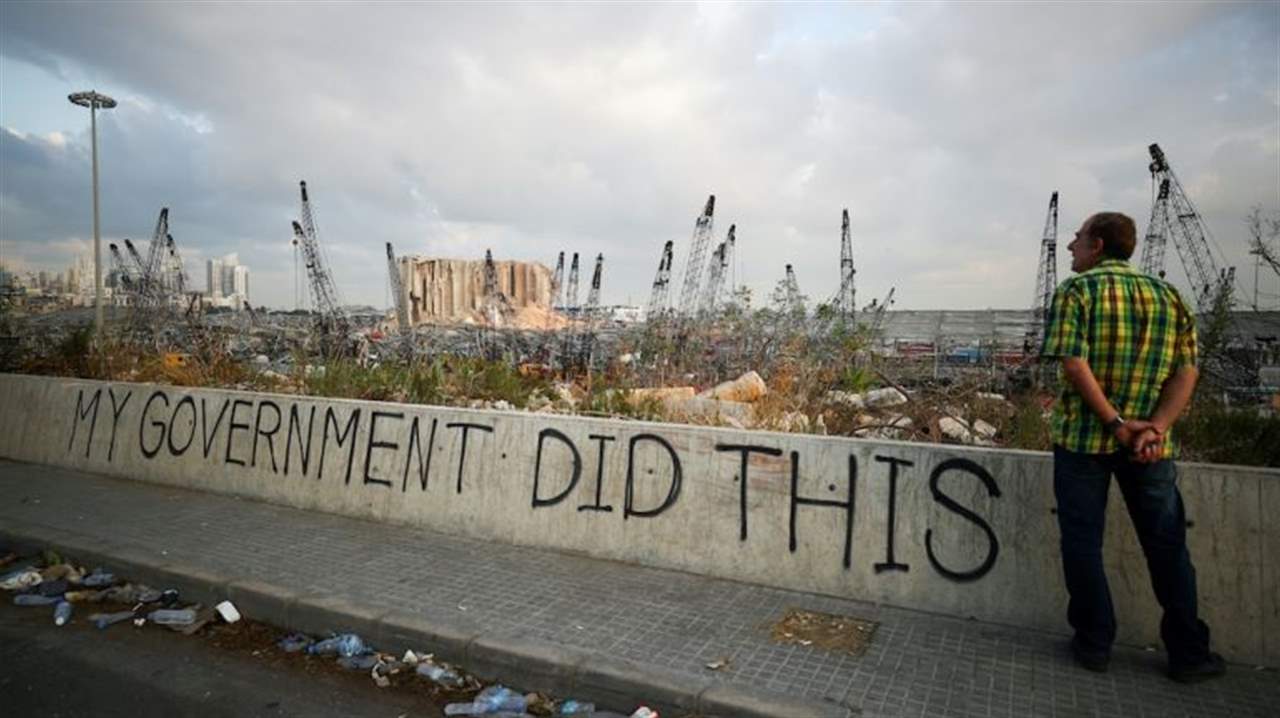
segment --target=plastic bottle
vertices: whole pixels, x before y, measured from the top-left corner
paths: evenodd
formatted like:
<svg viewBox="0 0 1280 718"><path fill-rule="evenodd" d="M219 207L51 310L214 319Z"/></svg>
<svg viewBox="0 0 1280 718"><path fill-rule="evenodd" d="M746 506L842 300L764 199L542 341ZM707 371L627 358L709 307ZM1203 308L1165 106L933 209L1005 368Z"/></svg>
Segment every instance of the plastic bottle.
<svg viewBox="0 0 1280 718"><path fill-rule="evenodd" d="M277 646L282 650L288 653L300 651L308 647L312 644L312 640L308 637L302 634L295 633L284 637L277 642Z"/></svg>
<svg viewBox="0 0 1280 718"><path fill-rule="evenodd" d="M567 699L561 705L557 715L566 716L589 716L595 712L595 704L590 702L584 702L573 699Z"/></svg>
<svg viewBox="0 0 1280 718"><path fill-rule="evenodd" d="M446 705L444 711L446 715L482 715L500 712L523 712L527 705L525 696L500 685L494 685L483 690L469 703L455 703Z"/></svg>
<svg viewBox="0 0 1280 718"><path fill-rule="evenodd" d="M419 674L440 685L448 687L461 687L465 681L454 671L424 658L420 660L415 670Z"/></svg>
<svg viewBox="0 0 1280 718"><path fill-rule="evenodd" d="M148 614L147 619L153 623L160 625L189 625L195 622L196 612L191 609L157 609Z"/></svg>
<svg viewBox="0 0 1280 718"><path fill-rule="evenodd" d="M131 611L125 611L107 614L97 613L90 616L88 620L97 628L101 630L113 625L133 618L135 614Z"/></svg>
<svg viewBox="0 0 1280 718"><path fill-rule="evenodd" d="M81 582L83 586L92 588L108 586L115 583L116 579L115 575L111 573L103 571L104 570L100 567L94 569L92 573L84 578Z"/></svg>
<svg viewBox="0 0 1280 718"><path fill-rule="evenodd" d="M72 614L72 604L64 600L60 600L55 607L54 616L54 622L56 626L60 626L64 625L69 621Z"/></svg>
<svg viewBox="0 0 1280 718"><path fill-rule="evenodd" d="M349 657L365 653L369 650L357 634L342 634L313 644L307 647L307 653L314 655L337 654L343 657Z"/></svg>
<svg viewBox="0 0 1280 718"><path fill-rule="evenodd" d="M41 583L43 579L39 571L29 567L23 567L10 572L0 577L0 589L9 590L21 590Z"/></svg>
<svg viewBox="0 0 1280 718"><path fill-rule="evenodd" d="M19 606L46 606L56 604L62 600L59 596L46 596L38 594L20 594L14 596L13 604Z"/></svg>

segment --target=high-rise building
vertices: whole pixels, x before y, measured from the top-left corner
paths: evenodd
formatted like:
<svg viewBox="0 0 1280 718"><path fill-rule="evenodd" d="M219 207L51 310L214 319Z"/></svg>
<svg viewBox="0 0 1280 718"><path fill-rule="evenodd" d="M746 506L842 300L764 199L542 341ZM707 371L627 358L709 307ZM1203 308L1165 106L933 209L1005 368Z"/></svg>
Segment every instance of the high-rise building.
<svg viewBox="0 0 1280 718"><path fill-rule="evenodd" d="M210 299L215 301L221 299L223 294L222 289L223 285L222 283L223 265L221 259L209 259L206 264L206 292Z"/></svg>
<svg viewBox="0 0 1280 718"><path fill-rule="evenodd" d="M209 301L212 305L242 309L249 296L249 267L240 264L237 253L230 253L220 258L207 260L206 267L206 293Z"/></svg>
<svg viewBox="0 0 1280 718"><path fill-rule="evenodd" d="M242 265L235 265L232 271L232 284L233 294L238 296L242 301L249 301L249 267Z"/></svg>

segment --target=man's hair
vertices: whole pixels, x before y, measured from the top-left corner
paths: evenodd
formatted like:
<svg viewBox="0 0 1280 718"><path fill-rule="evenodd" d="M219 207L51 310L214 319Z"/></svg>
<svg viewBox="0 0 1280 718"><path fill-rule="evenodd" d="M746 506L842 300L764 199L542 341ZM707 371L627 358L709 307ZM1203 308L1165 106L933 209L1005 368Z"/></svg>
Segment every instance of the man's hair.
<svg viewBox="0 0 1280 718"><path fill-rule="evenodd" d="M1101 212L1092 216L1089 225L1089 234L1103 242L1103 254L1108 257L1125 260L1129 259L1135 250L1136 240L1136 225L1131 217L1119 212Z"/></svg>

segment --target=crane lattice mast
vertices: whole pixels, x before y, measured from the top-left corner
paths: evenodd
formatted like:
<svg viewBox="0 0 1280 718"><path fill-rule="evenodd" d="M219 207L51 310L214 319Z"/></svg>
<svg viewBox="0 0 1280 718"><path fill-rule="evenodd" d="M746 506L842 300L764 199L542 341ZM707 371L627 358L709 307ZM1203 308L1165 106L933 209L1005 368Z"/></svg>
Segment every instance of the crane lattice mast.
<svg viewBox="0 0 1280 718"><path fill-rule="evenodd" d="M1148 147L1152 161L1149 167L1154 181L1161 185L1168 181L1168 212L1165 224L1166 236L1172 239L1194 293L1197 311L1204 313L1229 307L1233 299L1235 267L1220 270L1213 256L1208 229L1170 166L1164 153L1158 145L1153 143Z"/></svg>
<svg viewBox="0 0 1280 718"><path fill-rule="evenodd" d="M709 315L714 314L719 303L730 264L735 243L736 225L730 225L725 241L718 245L713 253L709 269L708 281L703 294L701 305L701 313Z"/></svg>
<svg viewBox="0 0 1280 718"><path fill-rule="evenodd" d="M1163 178L1159 183L1158 190L1152 204L1152 210L1143 244L1140 265L1140 269L1143 273L1164 279L1166 273L1165 262L1168 234L1169 191L1170 187L1168 178Z"/></svg>
<svg viewBox="0 0 1280 718"><path fill-rule="evenodd" d="M403 335L407 335L411 332L408 302L398 264L391 243L387 241L386 248L390 286L395 299L398 331Z"/></svg>
<svg viewBox="0 0 1280 718"><path fill-rule="evenodd" d="M667 241L664 246L655 278L652 287L651 295L647 311L646 318L651 321L659 318L666 312L671 278L671 272L673 257L673 241Z"/></svg>
<svg viewBox="0 0 1280 718"><path fill-rule="evenodd" d="M305 181L300 181L301 210L301 221L292 222L295 238L302 249L303 257L320 332L327 341L344 341L348 331L347 320L340 312L340 301L335 282L323 259L315 221ZM330 347L337 350L341 344Z"/></svg>
<svg viewBox="0 0 1280 718"><path fill-rule="evenodd" d="M842 212L840 275L840 284L835 304L840 315L845 316L851 316L856 310L856 297L855 276L856 272L853 259L849 213L846 207Z"/></svg>
<svg viewBox="0 0 1280 718"><path fill-rule="evenodd" d="M881 331L887 309L893 303L896 287L891 287L888 293L875 309L870 328L872 335L876 335Z"/></svg>
<svg viewBox="0 0 1280 718"><path fill-rule="evenodd" d="M710 195L701 214L696 221L684 274L683 283L679 301L678 313L687 316L697 312L698 291L701 283L707 250L712 238L715 195Z"/></svg>
<svg viewBox="0 0 1280 718"><path fill-rule="evenodd" d="M565 254L562 250L558 256L554 274L552 279L551 290L552 299L551 304L552 309L555 309L561 305L563 290L565 263Z"/></svg>
<svg viewBox="0 0 1280 718"><path fill-rule="evenodd" d="M565 309L567 314L576 315L579 308L578 302L579 278L579 254L575 252L572 256L571 265L565 300Z"/></svg>
<svg viewBox="0 0 1280 718"><path fill-rule="evenodd" d="M785 276L783 288L783 297L785 310L789 313L796 314L803 314L805 311L803 299L798 286L798 282L792 264L785 264Z"/></svg>
<svg viewBox="0 0 1280 718"><path fill-rule="evenodd" d="M584 366L589 365L594 346L595 336L595 321L599 304L603 265L603 253L597 255L586 301L580 314L583 321L582 330L578 344L579 361Z"/></svg>
<svg viewBox="0 0 1280 718"><path fill-rule="evenodd" d="M1043 338L1045 322L1051 307L1052 300L1057 284L1057 268L1056 251L1059 213L1058 202L1058 192L1054 191L1051 195L1040 245L1039 264L1034 302L1032 324L1027 330L1026 345L1030 353L1037 353Z"/></svg>

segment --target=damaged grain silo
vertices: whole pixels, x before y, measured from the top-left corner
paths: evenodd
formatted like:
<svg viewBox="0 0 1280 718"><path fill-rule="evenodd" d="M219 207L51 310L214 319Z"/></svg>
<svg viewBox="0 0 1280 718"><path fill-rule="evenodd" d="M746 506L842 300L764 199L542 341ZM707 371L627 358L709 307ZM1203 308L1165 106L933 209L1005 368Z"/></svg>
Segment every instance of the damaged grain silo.
<svg viewBox="0 0 1280 718"><path fill-rule="evenodd" d="M492 324L492 318L486 319L486 302L484 273L485 261L409 256L398 259L402 282L406 293L410 324ZM504 307L508 312L502 323L520 327L556 329L564 325L566 321L552 310L552 271L540 262L493 261L496 272L496 289L504 299Z"/></svg>

